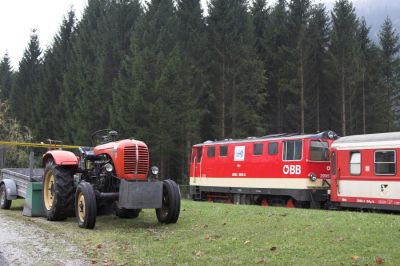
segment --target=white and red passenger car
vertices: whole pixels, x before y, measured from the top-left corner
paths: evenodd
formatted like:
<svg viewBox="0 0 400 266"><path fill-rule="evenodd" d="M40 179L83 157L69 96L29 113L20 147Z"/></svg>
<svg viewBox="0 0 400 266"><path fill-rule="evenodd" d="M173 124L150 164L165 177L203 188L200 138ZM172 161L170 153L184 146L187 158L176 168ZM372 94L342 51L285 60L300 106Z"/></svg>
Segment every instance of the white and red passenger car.
<svg viewBox="0 0 400 266"><path fill-rule="evenodd" d="M329 179L330 167L329 149L331 144L337 137L335 133L330 131L309 135L287 134L278 134L238 140L208 141L193 146L190 167L190 190L192 198L196 200L223 201L237 203L253 203L267 205L305 206L318 207L328 200Z"/></svg>
<svg viewBox="0 0 400 266"><path fill-rule="evenodd" d="M400 132L348 136L340 138L333 143L331 149L332 172L331 173L331 200L332 202L344 207L369 208L385 210L400 210L400 174L398 170L400 167L400 163L397 159L400 153Z"/></svg>

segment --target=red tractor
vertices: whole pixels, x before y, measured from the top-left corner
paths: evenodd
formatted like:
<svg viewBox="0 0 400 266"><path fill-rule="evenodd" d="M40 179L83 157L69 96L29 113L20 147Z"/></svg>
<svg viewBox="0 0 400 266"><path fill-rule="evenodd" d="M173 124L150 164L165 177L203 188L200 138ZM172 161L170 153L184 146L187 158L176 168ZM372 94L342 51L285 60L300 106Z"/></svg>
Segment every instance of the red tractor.
<svg viewBox="0 0 400 266"><path fill-rule="evenodd" d="M132 139L116 140L118 134L115 130L105 129L92 133L92 143L95 148L81 147L79 158L72 152L61 150L52 150L43 155L43 164L45 168L43 180L43 199L45 216L52 221L63 220L75 212L79 226L83 228L92 229L95 225L98 210L106 207L115 206L117 216L124 218L135 218L143 208L155 208L158 221L162 223L176 223L180 213L180 193L177 184L171 180L158 181L158 168L153 166L149 175L149 156L148 147L144 142Z"/></svg>

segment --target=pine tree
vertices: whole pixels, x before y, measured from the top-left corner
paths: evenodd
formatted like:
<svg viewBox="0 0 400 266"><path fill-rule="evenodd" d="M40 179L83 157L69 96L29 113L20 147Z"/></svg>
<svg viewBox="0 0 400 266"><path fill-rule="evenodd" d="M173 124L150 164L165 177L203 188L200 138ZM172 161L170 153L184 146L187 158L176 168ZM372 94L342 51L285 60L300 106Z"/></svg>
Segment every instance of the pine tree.
<svg viewBox="0 0 400 266"><path fill-rule="evenodd" d="M279 0L272 9L269 22L267 25L266 42L270 52L268 53L265 59L266 71L268 74L267 86L268 90L269 100L266 105L264 113L266 114L267 126L267 133L283 132L289 129L285 123L284 125L285 118L284 117L286 106L283 88L287 82L287 75L292 73L287 70L286 65L287 58L289 57L289 36L287 6L285 0Z"/></svg>
<svg viewBox="0 0 400 266"><path fill-rule="evenodd" d="M119 90L126 92L125 101L118 106L126 113L125 120L118 121L123 134L130 134L136 138L144 140L149 146L152 156L152 162L159 165L161 172L165 175L172 175L176 169L172 169L178 164L173 161L176 148L176 138L182 137L177 132L181 122L177 120L176 111L176 105L180 103L179 99L175 97L177 84L181 82L175 74L177 70L173 63L179 53L173 52L176 48L176 36L177 20L173 2L169 0L153 0L148 3L147 11L138 23L133 36L129 54L124 63L118 83ZM171 96L176 101L171 101Z"/></svg>
<svg viewBox="0 0 400 266"><path fill-rule="evenodd" d="M23 125L30 127L35 123L34 108L34 103L37 98L37 87L40 79L42 60L41 56L42 52L40 48L38 37L34 28L31 34L30 41L19 64L19 68L15 78L15 83L10 92L10 104L12 112Z"/></svg>
<svg viewBox="0 0 400 266"><path fill-rule="evenodd" d="M332 78L335 85L334 89L339 96L337 107L341 110L340 126L342 135L351 134L348 130L349 119L351 122L351 106L350 106L352 98L355 79L357 54L356 50L358 46L356 34L357 34L358 21L352 3L347 0L338 0L335 5L331 14L332 16L332 23L331 42L330 49L332 66L334 72Z"/></svg>
<svg viewBox="0 0 400 266"><path fill-rule="evenodd" d="M64 133L68 139L76 143L85 143L89 145L90 133L99 129L109 127L111 115L113 118L113 86L118 75L122 60L129 46L130 34L138 17L141 13L141 7L138 1L127 1L90 0L81 20L77 25L76 36L73 41L72 50L72 59L65 77L63 102L68 110L68 118L65 126ZM72 133L71 128L75 129Z"/></svg>
<svg viewBox="0 0 400 266"><path fill-rule="evenodd" d="M200 142L200 124L204 116L205 110L202 100L204 98L207 81L206 64L207 66L207 52L206 25L202 14L203 12L199 0L181 0L177 2L177 49L174 50L174 56L179 76L179 80L178 84L184 86L177 86L175 90L178 90L179 100L180 104L176 106L177 112L180 118L181 123L179 127L179 138L175 144L178 148L177 161L180 165L179 168L180 176L187 176L189 170L188 167L190 162L191 146L196 143Z"/></svg>
<svg viewBox="0 0 400 266"><path fill-rule="evenodd" d="M379 48L373 43L369 37L370 33L370 27L368 27L364 18L362 18L358 30L358 38L360 47L359 64L359 75L358 88L359 86L358 95L356 100L359 104L361 98L361 109L359 105L355 105L355 110L359 113L357 121L361 122L361 126L358 126L356 133L362 133L364 134L374 132L381 132L385 125L385 121L382 117L382 114L386 113L387 107L385 104L386 99L384 90L382 90L382 63L379 56Z"/></svg>
<svg viewBox="0 0 400 266"><path fill-rule="evenodd" d="M331 101L334 97L331 95L332 91L328 86L328 75L327 54L329 38L329 19L326 13L324 5L320 4L311 8L309 21L305 34L306 35L305 39L306 45L304 53L305 55L305 63L307 71L305 73L305 82L307 89L305 92L306 97L305 108L305 118L306 132L316 132L332 128L331 117L335 113L336 106L332 106Z"/></svg>
<svg viewBox="0 0 400 266"><path fill-rule="evenodd" d="M212 105L210 110L217 120L211 120L215 135L217 138L234 137L257 134L264 132L260 109L263 105L265 101L264 73L262 62L258 60L255 52L254 43L253 26L250 15L247 10L247 1L242 0L238 1L232 1L212 0L209 5L208 30L210 53L209 71L210 75L210 86Z"/></svg>
<svg viewBox="0 0 400 266"><path fill-rule="evenodd" d="M12 86L13 75L13 71L8 53L6 52L4 56L0 62L0 100L3 102L9 99L10 93Z"/></svg>
<svg viewBox="0 0 400 266"><path fill-rule="evenodd" d="M381 52L383 87L385 91L385 97L386 99L385 104L388 108L382 118L386 120L386 131L391 131L400 125L399 121L400 115L400 92L399 88L400 68L400 62L399 57L400 45L399 36L393 26L391 20L387 17L384 22L380 31L379 36Z"/></svg>
<svg viewBox="0 0 400 266"><path fill-rule="evenodd" d="M287 98L290 101L287 106L288 115L288 122L294 119L293 127L295 127L296 121L300 121L300 125L296 127L303 135L305 131L305 73L307 66L305 66L306 61L305 59L306 39L305 32L309 16L310 0L291 0L289 4L288 28L290 29L290 46L291 50L290 53L291 57L288 61L288 68L292 70L294 76L289 83L286 90L287 94Z"/></svg>
<svg viewBox="0 0 400 266"><path fill-rule="evenodd" d="M71 9L65 18L64 18L59 30L54 39L52 46L45 52L43 66L43 74L38 87L38 96L34 106L36 117L41 117L35 123L32 128L35 136L37 139L42 140L47 138L58 139L64 139L63 132L62 130L67 116L64 109L60 98L63 91L64 74L68 68L68 64L71 58L71 44L75 23L75 14Z"/></svg>
<svg viewBox="0 0 400 266"><path fill-rule="evenodd" d="M251 14L253 19L254 31L255 46L256 52L258 56L261 60L265 61L267 57L269 52L269 48L267 44L267 28L269 21L270 9L267 5L266 0L255 0L251 8Z"/></svg>

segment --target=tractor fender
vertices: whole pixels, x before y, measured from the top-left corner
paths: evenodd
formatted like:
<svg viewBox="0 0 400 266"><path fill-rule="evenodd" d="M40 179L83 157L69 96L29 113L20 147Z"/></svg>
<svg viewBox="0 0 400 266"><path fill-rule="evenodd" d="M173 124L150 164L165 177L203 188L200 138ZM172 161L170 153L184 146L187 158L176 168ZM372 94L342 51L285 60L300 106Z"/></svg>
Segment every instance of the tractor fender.
<svg viewBox="0 0 400 266"><path fill-rule="evenodd" d="M75 154L69 151L59 150L53 150L46 152L43 156L43 168L49 160L53 162L54 164L59 165L74 166L78 167L78 159Z"/></svg>
<svg viewBox="0 0 400 266"><path fill-rule="evenodd" d="M7 192L7 200L13 200L17 199L18 194L17 193L17 189L15 181L11 179L3 179L2 181L1 179L0 185L3 184L4 184Z"/></svg>

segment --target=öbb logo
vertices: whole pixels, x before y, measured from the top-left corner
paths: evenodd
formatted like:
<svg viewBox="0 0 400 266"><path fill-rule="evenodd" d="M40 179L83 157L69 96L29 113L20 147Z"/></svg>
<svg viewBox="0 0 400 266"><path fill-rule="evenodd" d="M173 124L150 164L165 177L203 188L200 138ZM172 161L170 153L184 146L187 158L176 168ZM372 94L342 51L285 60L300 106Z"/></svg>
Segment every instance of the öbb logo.
<svg viewBox="0 0 400 266"><path fill-rule="evenodd" d="M293 174L297 175L301 174L301 165L284 165L283 168L283 172L286 176L288 174L295 175Z"/></svg>

